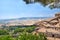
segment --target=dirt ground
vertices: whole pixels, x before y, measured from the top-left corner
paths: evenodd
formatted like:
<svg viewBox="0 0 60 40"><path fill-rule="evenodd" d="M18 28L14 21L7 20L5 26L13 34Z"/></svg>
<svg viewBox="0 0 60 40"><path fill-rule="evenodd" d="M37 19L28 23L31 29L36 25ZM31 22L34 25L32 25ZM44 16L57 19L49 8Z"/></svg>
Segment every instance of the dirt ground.
<svg viewBox="0 0 60 40"><path fill-rule="evenodd" d="M48 40L60 40L60 38L59 38L47 37Z"/></svg>

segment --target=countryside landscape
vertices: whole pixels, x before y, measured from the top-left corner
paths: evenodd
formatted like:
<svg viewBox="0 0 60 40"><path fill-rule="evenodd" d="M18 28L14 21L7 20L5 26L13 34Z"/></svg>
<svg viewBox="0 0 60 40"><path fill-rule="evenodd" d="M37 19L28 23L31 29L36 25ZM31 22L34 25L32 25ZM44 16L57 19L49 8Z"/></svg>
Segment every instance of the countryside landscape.
<svg viewBox="0 0 60 40"><path fill-rule="evenodd" d="M0 0L0 40L60 40L60 0Z"/></svg>

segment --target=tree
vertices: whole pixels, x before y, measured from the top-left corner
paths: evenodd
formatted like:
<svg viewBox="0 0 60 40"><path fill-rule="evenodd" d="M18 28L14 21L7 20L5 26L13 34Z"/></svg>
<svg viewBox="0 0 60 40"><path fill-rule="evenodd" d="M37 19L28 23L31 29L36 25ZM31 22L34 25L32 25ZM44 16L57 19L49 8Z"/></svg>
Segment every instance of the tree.
<svg viewBox="0 0 60 40"><path fill-rule="evenodd" d="M25 4L36 3L37 2L42 4L43 6L47 6L51 8L60 8L60 0L23 0L27 3Z"/></svg>

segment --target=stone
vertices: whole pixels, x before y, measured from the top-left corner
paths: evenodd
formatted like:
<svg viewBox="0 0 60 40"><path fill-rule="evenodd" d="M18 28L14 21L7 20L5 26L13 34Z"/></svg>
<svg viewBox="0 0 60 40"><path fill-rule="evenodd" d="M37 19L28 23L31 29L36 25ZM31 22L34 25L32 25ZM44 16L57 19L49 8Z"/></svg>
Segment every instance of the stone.
<svg viewBox="0 0 60 40"><path fill-rule="evenodd" d="M55 36L53 37L60 38L60 30L59 32L60 28L60 13L56 13L55 15L56 16L52 18L48 20L49 19L45 20L45 19L36 23L35 25L36 25L38 30L34 30L36 31L44 33L49 37L50 35L52 38L53 34ZM48 33L48 34L47 35L47 33Z"/></svg>
<svg viewBox="0 0 60 40"><path fill-rule="evenodd" d="M60 13L56 13L55 16L56 17L60 17Z"/></svg>

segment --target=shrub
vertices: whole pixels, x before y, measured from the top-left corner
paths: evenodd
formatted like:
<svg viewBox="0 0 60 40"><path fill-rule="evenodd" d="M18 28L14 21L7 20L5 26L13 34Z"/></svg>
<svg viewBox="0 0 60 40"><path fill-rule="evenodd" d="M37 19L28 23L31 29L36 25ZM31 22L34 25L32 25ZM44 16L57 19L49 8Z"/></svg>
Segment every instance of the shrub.
<svg viewBox="0 0 60 40"><path fill-rule="evenodd" d="M31 33L30 33L25 32L21 33L19 37L18 36L17 40L47 40L45 36L43 35L34 35Z"/></svg>
<svg viewBox="0 0 60 40"><path fill-rule="evenodd" d="M6 30L0 30L0 35L7 35L8 33L8 31Z"/></svg>
<svg viewBox="0 0 60 40"><path fill-rule="evenodd" d="M25 31L30 33L34 31L35 28L33 27L28 27L24 29L26 30Z"/></svg>
<svg viewBox="0 0 60 40"><path fill-rule="evenodd" d="M0 36L0 40L47 40L46 36L42 34L36 35L31 34L33 33L23 32L21 33L20 34L17 38L16 36L15 38L9 35L4 35Z"/></svg>
<svg viewBox="0 0 60 40"><path fill-rule="evenodd" d="M14 33L23 32L24 30L24 28L18 28L14 30Z"/></svg>
<svg viewBox="0 0 60 40"><path fill-rule="evenodd" d="M14 30L14 33L23 32L25 31L31 33L33 30L34 32L35 27L28 27L24 28L18 28Z"/></svg>
<svg viewBox="0 0 60 40"><path fill-rule="evenodd" d="M4 36L0 36L0 40L16 40L14 38L8 35L2 35Z"/></svg>

